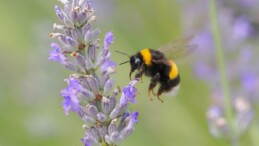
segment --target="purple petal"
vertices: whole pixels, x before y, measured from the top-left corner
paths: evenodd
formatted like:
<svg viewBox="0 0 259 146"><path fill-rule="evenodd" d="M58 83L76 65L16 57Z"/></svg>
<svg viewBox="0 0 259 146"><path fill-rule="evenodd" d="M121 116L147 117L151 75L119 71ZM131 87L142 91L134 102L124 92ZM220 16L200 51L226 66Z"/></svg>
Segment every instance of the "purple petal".
<svg viewBox="0 0 259 146"><path fill-rule="evenodd" d="M68 80L68 84L67 88L63 89L60 94L60 95L64 97L64 100L62 104L64 109L65 114L68 115L68 111L71 110L71 111L79 113L80 107L80 102L78 98L77 97L78 93L81 92L81 88L82 88L78 81L75 79L71 78Z"/></svg>
<svg viewBox="0 0 259 146"><path fill-rule="evenodd" d="M107 32L104 39L104 48L107 49L109 48L114 39L113 33L111 32Z"/></svg>
<svg viewBox="0 0 259 146"><path fill-rule="evenodd" d="M112 61L108 58L109 59L105 59L107 60L101 65L101 73L103 73L110 67L115 67L117 64L116 63Z"/></svg>
<svg viewBox="0 0 259 146"><path fill-rule="evenodd" d="M136 123L138 123L138 112L136 110L134 113L133 111L130 117L131 118L130 121L131 122L135 124Z"/></svg>
<svg viewBox="0 0 259 146"><path fill-rule="evenodd" d="M84 144L84 146L92 146L91 141L91 140L83 138L81 140Z"/></svg>
<svg viewBox="0 0 259 146"><path fill-rule="evenodd" d="M82 88L78 81L78 80L71 78L68 80L68 85L66 89L65 87L65 89L61 91L61 96L77 96L75 95L82 91Z"/></svg>
<svg viewBox="0 0 259 146"><path fill-rule="evenodd" d="M65 114L66 115L70 114L69 113L69 109L70 110L74 112L79 113L80 111L80 106L79 101L77 101L70 98L72 97L68 96L66 96L65 95L64 100L62 104Z"/></svg>
<svg viewBox="0 0 259 146"><path fill-rule="evenodd" d="M136 102L135 97L137 93L137 91L134 87L134 85L139 81L136 79L132 81L131 81L129 85L125 87L124 87L120 102L121 105L123 105L127 104L128 101L131 101L134 105Z"/></svg>
<svg viewBox="0 0 259 146"><path fill-rule="evenodd" d="M208 53L210 53L214 50L209 48L211 48L212 45L213 47L213 39L211 33L206 31L202 31L196 35L194 40L194 44L199 44L199 49L196 50L200 51L198 52L203 54Z"/></svg>
<svg viewBox="0 0 259 146"><path fill-rule="evenodd" d="M233 36L235 40L240 40L244 39L248 37L253 33L253 29L250 23L246 18L241 16L242 17L239 17L236 21L233 26Z"/></svg>
<svg viewBox="0 0 259 146"><path fill-rule="evenodd" d="M53 49L54 50L50 51L50 53L49 60L58 62L62 64L63 64L65 59L66 59L66 56L62 53L62 49L60 47L57 43L52 43L51 46Z"/></svg>
<svg viewBox="0 0 259 146"><path fill-rule="evenodd" d="M243 86L246 91L255 91L256 89L257 80L258 82L256 75L250 72L247 72L243 74L241 78L241 81Z"/></svg>

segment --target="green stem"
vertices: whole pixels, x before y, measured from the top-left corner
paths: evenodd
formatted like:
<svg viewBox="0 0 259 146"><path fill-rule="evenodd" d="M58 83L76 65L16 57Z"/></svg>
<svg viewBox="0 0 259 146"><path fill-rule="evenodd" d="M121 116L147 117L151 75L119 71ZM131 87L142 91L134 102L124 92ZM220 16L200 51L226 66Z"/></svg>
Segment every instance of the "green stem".
<svg viewBox="0 0 259 146"><path fill-rule="evenodd" d="M223 92L223 98L225 114L227 122L231 131L230 130L231 141L233 146L238 146L239 144L237 134L237 128L234 121L233 114L232 104L228 82L227 76L226 74L223 49L221 39L220 29L219 24L217 13L217 5L216 0L209 0L209 12L211 20L211 21L212 32L214 40L216 49L216 54L220 76L221 85Z"/></svg>

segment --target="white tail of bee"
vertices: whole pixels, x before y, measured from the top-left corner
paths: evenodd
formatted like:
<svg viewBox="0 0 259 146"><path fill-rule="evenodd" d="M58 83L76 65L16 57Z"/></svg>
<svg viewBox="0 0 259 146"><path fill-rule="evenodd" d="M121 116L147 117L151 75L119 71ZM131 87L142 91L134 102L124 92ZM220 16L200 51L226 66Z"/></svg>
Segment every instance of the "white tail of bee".
<svg viewBox="0 0 259 146"><path fill-rule="evenodd" d="M174 87L169 91L164 93L166 96L174 97L178 92L180 88L180 84L178 84L178 85Z"/></svg>

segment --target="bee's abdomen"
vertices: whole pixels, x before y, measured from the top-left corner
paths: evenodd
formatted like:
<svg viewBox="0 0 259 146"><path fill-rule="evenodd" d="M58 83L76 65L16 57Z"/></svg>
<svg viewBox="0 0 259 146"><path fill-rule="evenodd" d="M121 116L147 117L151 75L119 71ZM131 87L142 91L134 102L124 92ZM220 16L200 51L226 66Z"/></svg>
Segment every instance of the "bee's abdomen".
<svg viewBox="0 0 259 146"><path fill-rule="evenodd" d="M161 83L161 84L163 87L164 91L168 92L169 91L174 87L178 86L180 83L180 75L178 74L174 79L165 81L164 79Z"/></svg>
<svg viewBox="0 0 259 146"><path fill-rule="evenodd" d="M171 80L175 79L175 77L176 79L179 74L177 65L171 60L168 60L169 66L170 66L170 70L168 75L170 79Z"/></svg>

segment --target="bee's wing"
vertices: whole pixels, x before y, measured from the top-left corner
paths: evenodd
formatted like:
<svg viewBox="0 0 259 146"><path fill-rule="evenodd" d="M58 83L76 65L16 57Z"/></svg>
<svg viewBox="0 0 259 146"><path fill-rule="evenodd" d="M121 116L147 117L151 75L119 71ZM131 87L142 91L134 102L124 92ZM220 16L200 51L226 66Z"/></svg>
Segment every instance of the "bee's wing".
<svg viewBox="0 0 259 146"><path fill-rule="evenodd" d="M191 54L191 53L199 46L195 44L191 44L192 39L193 41L194 36L190 36L183 38L175 40L174 40L170 42L166 45L159 48L158 51L162 52L165 56L166 58L174 60L185 57Z"/></svg>

